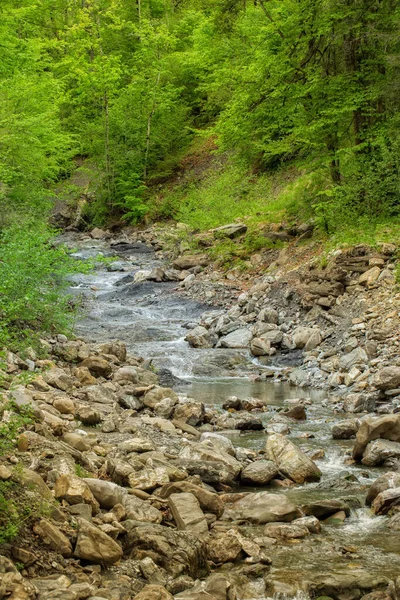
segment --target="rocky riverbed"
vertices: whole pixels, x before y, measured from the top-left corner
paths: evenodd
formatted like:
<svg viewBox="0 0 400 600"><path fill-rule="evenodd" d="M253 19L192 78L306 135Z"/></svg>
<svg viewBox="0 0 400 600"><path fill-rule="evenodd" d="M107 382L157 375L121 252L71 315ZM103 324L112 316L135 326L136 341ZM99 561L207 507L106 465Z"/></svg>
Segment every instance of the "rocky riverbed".
<svg viewBox="0 0 400 600"><path fill-rule="evenodd" d="M162 600L172 598L192 600L260 600L273 597L327 596L336 600L384 600L398 597L400 558L398 501L400 497L400 414L397 409L400 398L399 329L399 299L393 288L394 249L387 244L376 257L366 248L335 256L329 271L317 273L308 264L293 272L279 265L253 280L227 278L213 271L202 256L183 255L176 259L165 252L152 231L126 236L67 234L63 237L78 258L115 257L111 262L100 260L92 273L74 277L70 291L85 299L85 313L77 324L75 341L59 336L47 341L49 360L8 355L6 373L32 372L27 384L9 390L3 401L3 423L15 412L7 403L11 397L18 407L30 406L35 416L19 436L16 450L5 452L0 461L0 481L15 483L25 505L35 505L18 537L0 546L0 598L47 600Z"/></svg>

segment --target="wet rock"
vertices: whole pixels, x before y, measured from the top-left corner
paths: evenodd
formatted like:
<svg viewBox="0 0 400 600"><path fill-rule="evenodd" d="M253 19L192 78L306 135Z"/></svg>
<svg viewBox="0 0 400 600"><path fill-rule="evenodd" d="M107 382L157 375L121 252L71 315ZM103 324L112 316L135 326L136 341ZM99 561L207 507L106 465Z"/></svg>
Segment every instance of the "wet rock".
<svg viewBox="0 0 400 600"><path fill-rule="evenodd" d="M109 536L96 527L87 522L87 521L78 517L78 535L74 553L75 557L107 566L113 564L122 558L123 552L119 544Z"/></svg>
<svg viewBox="0 0 400 600"><path fill-rule="evenodd" d="M308 529L310 533L315 534L319 534L321 531L321 526L320 522L318 518L313 516L305 516L307 517L302 517L294 521L293 524L298 525L304 526Z"/></svg>
<svg viewBox="0 0 400 600"><path fill-rule="evenodd" d="M241 481L247 485L262 486L268 484L278 473L278 468L274 462L265 460L260 460L252 463L243 469L240 476Z"/></svg>
<svg viewBox="0 0 400 600"><path fill-rule="evenodd" d="M387 439L391 441L400 442L400 414L390 414L379 417L368 417L364 418L358 431L356 437L356 442L353 451L353 459L360 460L368 443L378 438Z"/></svg>
<svg viewBox="0 0 400 600"><path fill-rule="evenodd" d="M284 539L297 539L307 537L310 533L308 528L304 525L298 524L297 520L295 523L288 524L286 523L271 523L266 525L263 532L264 535L271 538Z"/></svg>
<svg viewBox="0 0 400 600"><path fill-rule="evenodd" d="M361 422L357 419L346 419L335 424L332 428L332 435L333 439L350 439L355 438Z"/></svg>
<svg viewBox="0 0 400 600"><path fill-rule="evenodd" d="M388 390L395 389L400 387L400 366L389 366L381 369L377 372L374 378L373 383L378 389L383 390Z"/></svg>
<svg viewBox="0 0 400 600"><path fill-rule="evenodd" d="M350 516L350 509L349 505L345 502L341 500L333 499L327 499L325 500L319 500L302 506L302 509L305 515L310 515L318 518L319 519L324 519L329 517L340 511L344 512L346 516Z"/></svg>
<svg viewBox="0 0 400 600"><path fill-rule="evenodd" d="M171 494L169 498L169 505L174 519L179 530L188 531L199 534L204 534L208 533L208 526L204 514L196 497L191 493L185 492Z"/></svg>
<svg viewBox="0 0 400 600"><path fill-rule="evenodd" d="M169 574L174 577L185 574L195 578L201 577L207 574L208 570L205 542L191 533L173 530L159 525L140 524L132 528L126 537L125 544L126 551L134 558L139 558L150 555L156 564L163 568Z"/></svg>
<svg viewBox="0 0 400 600"><path fill-rule="evenodd" d="M111 376L112 372L112 368L110 363L105 359L99 356L92 355L85 359L80 365L87 368L94 377L103 377L107 379Z"/></svg>
<svg viewBox="0 0 400 600"><path fill-rule="evenodd" d="M308 587L312 597L317 597L326 596L336 600L341 600L344 598L357 598L374 590L386 589L389 582L386 577L369 573L360 568L355 572L342 572L338 570L335 572L326 572L313 575Z"/></svg>
<svg viewBox="0 0 400 600"><path fill-rule="evenodd" d="M277 465L278 469L287 477L297 483L303 483L307 481L318 481L321 476L321 472L315 463L303 452L283 435L279 434L273 434L267 439L266 450L266 456Z"/></svg>
<svg viewBox="0 0 400 600"><path fill-rule="evenodd" d="M250 329L245 328L241 328L234 331L225 336L220 338L219 345L225 348L245 348L249 345L252 338L252 333Z"/></svg>
<svg viewBox="0 0 400 600"><path fill-rule="evenodd" d="M371 507L374 514L379 515L384 515L388 513L393 507L398 507L400 504L400 487L396 488L391 488L379 493L373 501Z"/></svg>
<svg viewBox="0 0 400 600"><path fill-rule="evenodd" d="M250 417L237 421L235 425L235 429L242 431L262 431L264 428L262 421L258 418L254 417Z"/></svg>
<svg viewBox="0 0 400 600"><path fill-rule="evenodd" d="M61 475L57 480L55 484L54 491L55 498L59 500L65 500L71 505L83 503L91 506L93 514L98 513L99 505L86 482L78 477L71 475Z"/></svg>
<svg viewBox="0 0 400 600"><path fill-rule="evenodd" d="M400 487L400 473L396 472L388 472L381 476L376 479L369 489L367 495L366 500L366 504L370 505L377 496L377 495L386 490Z"/></svg>
<svg viewBox="0 0 400 600"><path fill-rule="evenodd" d="M367 466L375 466L386 463L392 459L396 462L400 461L400 443L382 439L372 441L368 444L364 451L361 463Z"/></svg>
<svg viewBox="0 0 400 600"><path fill-rule="evenodd" d="M69 557L72 553L72 547L68 538L62 533L58 527L57 527L47 519L42 519L33 526L34 533L40 537L44 543L50 547L53 551L59 552L62 556Z"/></svg>
<svg viewBox="0 0 400 600"><path fill-rule="evenodd" d="M243 519L258 524L283 521L284 522L290 522L301 516L299 508L287 499L286 495L278 494L271 494L267 492L259 492L247 494L242 498L228 505L224 513L224 518L229 519Z"/></svg>
<svg viewBox="0 0 400 600"><path fill-rule="evenodd" d="M190 493L194 495L198 501L202 510L206 512L215 514L219 518L222 514L224 509L224 505L221 499L217 494L188 481L181 481L183 482L170 483L165 485L159 490L158 495L162 498L169 498L171 494Z"/></svg>
<svg viewBox="0 0 400 600"><path fill-rule="evenodd" d="M305 420L307 419L307 415L306 410L304 404L297 404L288 409L281 413L283 416L291 418L297 420Z"/></svg>

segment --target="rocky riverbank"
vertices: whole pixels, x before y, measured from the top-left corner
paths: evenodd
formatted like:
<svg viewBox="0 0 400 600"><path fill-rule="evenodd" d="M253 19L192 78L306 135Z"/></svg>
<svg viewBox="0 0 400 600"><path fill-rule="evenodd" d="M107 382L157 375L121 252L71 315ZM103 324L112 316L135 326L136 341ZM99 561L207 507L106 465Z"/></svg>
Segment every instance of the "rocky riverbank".
<svg viewBox="0 0 400 600"><path fill-rule="evenodd" d="M258 275L257 282L239 278L233 282L194 256L175 258L163 249L153 231L113 239L96 231L92 238L106 238L95 251L115 253L120 258L88 283L90 288L104 285L104 276L113 280L112 286L95 293L98 303L77 328L86 338L70 340L61 335L45 342L49 358L41 361L33 352L25 360L9 352L4 369L2 423L12 434L0 460L0 492L8 494L8 511L0 515L0 524L18 521L19 534L2 539L0 550L0 598L47 600L162 600L172 598L191 600L245 600L269 598L275 594L325 596L338 600L384 600L398 597L400 557L397 504L399 499L400 417L396 412L400 385L398 306L392 280L393 248L383 248L378 258L365 249L353 250L354 265L362 266L363 272L347 270L339 281L341 294L322 295L322 274L312 288L304 273L316 271L310 265ZM193 350L193 363L205 361L208 354L214 356L212 366L255 381L260 396L223 396L217 404L198 399L193 383L185 390L171 370L177 364L163 354L182 352L181 328ZM300 386L279 405L271 399L272 388L284 379ZM331 447L343 448L339 468L332 473L326 457ZM92 247L89 237L75 236L70 243ZM148 358L171 367L157 374ZM322 396L309 396L306 385L320 387ZM185 295L194 296L198 304L180 304ZM170 311L168 324L161 322L158 311ZM338 269L339 253L324 275ZM211 310L200 304L205 302L228 306ZM179 342L170 341L172 327L179 331ZM27 380L15 387L15 376L23 373ZM113 341L109 334L114 328L123 341ZM131 351L142 346L144 359ZM22 413L26 421L11 425ZM129 323L125 313L133 300ZM233 380L239 392L242 380ZM164 382L169 374L172 388Z"/></svg>

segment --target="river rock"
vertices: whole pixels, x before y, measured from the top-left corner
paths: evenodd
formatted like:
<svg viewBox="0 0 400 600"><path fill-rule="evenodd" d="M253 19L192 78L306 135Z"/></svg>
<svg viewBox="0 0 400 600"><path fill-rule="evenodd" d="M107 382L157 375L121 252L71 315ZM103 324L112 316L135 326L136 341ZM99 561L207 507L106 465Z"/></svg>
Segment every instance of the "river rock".
<svg viewBox="0 0 400 600"><path fill-rule="evenodd" d="M53 407L57 409L61 414L72 414L72 416L75 412L75 403L70 398L66 397L56 397L53 403Z"/></svg>
<svg viewBox="0 0 400 600"><path fill-rule="evenodd" d="M134 600L173 600L173 596L163 587L158 585L146 585L139 594L134 596Z"/></svg>
<svg viewBox="0 0 400 600"><path fill-rule="evenodd" d="M366 500L366 504L370 505L377 496L382 492L386 490L400 487L400 472L388 472L381 476L376 479L369 489L367 495Z"/></svg>
<svg viewBox="0 0 400 600"><path fill-rule="evenodd" d="M262 337L253 338L251 342L250 349L254 356L268 356L270 352L271 348L271 344L270 340Z"/></svg>
<svg viewBox="0 0 400 600"><path fill-rule="evenodd" d="M373 512L377 515L384 515L388 513L393 507L398 507L400 504L400 487L388 489L384 491L379 493L373 501L371 506Z"/></svg>
<svg viewBox="0 0 400 600"><path fill-rule="evenodd" d="M240 476L241 481L247 485L262 486L268 484L278 473L278 468L274 462L266 460L260 460L252 463L243 469Z"/></svg>
<svg viewBox="0 0 400 600"><path fill-rule="evenodd" d="M382 439L372 441L368 444L364 451L361 463L367 466L377 466L388 461L397 463L400 459L400 443Z"/></svg>
<svg viewBox="0 0 400 600"><path fill-rule="evenodd" d="M219 518L222 514L224 509L224 505L221 499L217 494L188 481L182 481L180 482L170 483L165 485L158 491L158 495L162 498L169 498L171 494L190 493L194 495L198 501L202 510L206 512L215 514Z"/></svg>
<svg viewBox="0 0 400 600"><path fill-rule="evenodd" d="M230 455L235 457L236 451L231 440L223 435L218 433L210 432L201 433L200 442L206 445L222 450L226 452Z"/></svg>
<svg viewBox="0 0 400 600"><path fill-rule="evenodd" d="M250 329L246 328L239 328L225 336L220 338L219 345L226 348L244 348L248 347L251 341L252 337L252 333Z"/></svg>
<svg viewBox="0 0 400 600"><path fill-rule="evenodd" d="M228 505L224 513L224 518L231 520L242 519L258 524L283 521L284 522L290 522L301 516L299 508L287 499L286 495L278 494L273 494L266 492L259 492L247 494L242 498L233 503Z"/></svg>
<svg viewBox="0 0 400 600"><path fill-rule="evenodd" d="M400 414L389 414L378 417L365 417L362 422L356 436L356 442L353 451L353 459L360 460L368 443L378 438L387 439L391 441L400 442Z"/></svg>
<svg viewBox="0 0 400 600"><path fill-rule="evenodd" d="M185 339L191 347L196 348L212 348L218 340L218 337L213 335L211 332L204 327L198 326L193 329L186 334Z"/></svg>
<svg viewBox="0 0 400 600"><path fill-rule="evenodd" d="M179 403L175 406L173 417L178 420L185 422L192 426L198 426L203 422L205 413L205 408L202 402L188 401Z"/></svg>
<svg viewBox="0 0 400 600"><path fill-rule="evenodd" d="M357 419L347 419L339 422L332 426L332 435L333 439L350 439L355 438L361 422Z"/></svg>
<svg viewBox="0 0 400 600"><path fill-rule="evenodd" d="M54 494L56 499L65 501L72 505L83 503L91 506L93 515L97 513L99 509L99 505L86 482L78 477L66 474L67 475L61 475L56 481L54 488Z"/></svg>
<svg viewBox="0 0 400 600"><path fill-rule="evenodd" d="M177 577L185 574L195 578L204 577L208 572L206 543L199 537L189 532L177 531L160 525L140 524L131 529L125 537L125 548L132 558L141 558L145 555L150 555L155 563L173 577Z"/></svg>
<svg viewBox="0 0 400 600"><path fill-rule="evenodd" d="M179 530L188 531L199 534L204 534L208 533L208 526L204 514L196 497L189 492L171 494L169 498L169 506L177 527Z"/></svg>
<svg viewBox="0 0 400 600"><path fill-rule="evenodd" d="M237 479L242 467L240 463L226 452L222 450L210 447L202 443L192 442L181 449L179 456L184 461L182 466L185 467L186 461L190 461L193 463L198 463L200 467L205 464L211 463L219 474L217 479L222 483L230 483Z"/></svg>
<svg viewBox="0 0 400 600"><path fill-rule="evenodd" d="M200 266L203 267L208 265L210 261L209 261L208 257L199 255L184 255L186 256L181 256L177 258L173 261L173 267L180 270L188 270L194 267Z"/></svg>
<svg viewBox="0 0 400 600"><path fill-rule="evenodd" d="M89 488L97 502L98 502L101 508L109 510L118 504L122 504L124 497L127 493L125 489L115 483L109 481L92 478L84 478L83 480Z"/></svg>
<svg viewBox="0 0 400 600"><path fill-rule="evenodd" d="M304 404L299 403L282 412L281 414L287 417L297 420L306 420L307 418L306 408L305 408Z"/></svg>
<svg viewBox="0 0 400 600"><path fill-rule="evenodd" d="M266 448L266 456L277 465L278 469L287 477L296 483L301 484L308 481L318 481L321 476L321 472L315 463L303 452L283 435L279 434L273 434L268 437Z"/></svg>
<svg viewBox="0 0 400 600"><path fill-rule="evenodd" d="M207 543L207 549L208 559L217 564L221 564L236 561L242 552L242 546L236 534L232 531L226 532L217 532L213 533L211 538Z"/></svg>
<svg viewBox="0 0 400 600"><path fill-rule="evenodd" d="M152 409L161 401L166 398L169 398L177 403L179 399L177 394L170 388L165 388L160 386L156 386L144 395L143 400L144 405Z"/></svg>
<svg viewBox="0 0 400 600"><path fill-rule="evenodd" d="M120 382L126 381L134 384L138 383L138 373L136 368L132 366L123 366L116 371L113 376L113 381Z"/></svg>
<svg viewBox="0 0 400 600"><path fill-rule="evenodd" d="M350 516L350 508L348 504L342 500L336 499L327 499L325 500L318 500L312 503L306 504L301 507L305 515L310 515L318 518L319 519L325 519L331 516L340 511L344 512L346 516Z"/></svg>
<svg viewBox="0 0 400 600"><path fill-rule="evenodd" d="M110 362L104 358L100 356L92 355L87 358L80 363L80 366L88 368L91 374L95 377L103 377L107 379L111 376L112 372L112 368Z"/></svg>
<svg viewBox="0 0 400 600"><path fill-rule="evenodd" d="M373 384L379 389L384 391L393 389L400 388L400 366L389 366L381 369L377 372L373 380Z"/></svg>
<svg viewBox="0 0 400 600"><path fill-rule="evenodd" d="M271 538L284 539L296 539L303 538L310 535L309 529L304 525L298 524L297 520L295 523L273 523L267 524L264 529L263 534L267 537Z"/></svg>
<svg viewBox="0 0 400 600"><path fill-rule="evenodd" d="M78 517L77 521L78 525L78 536L74 552L74 556L81 559L107 566L113 564L122 558L123 553L120 545L109 536L98 528L88 522L84 519Z"/></svg>
<svg viewBox="0 0 400 600"><path fill-rule="evenodd" d="M40 521L36 523L33 528L34 533L40 537L45 544L55 551L60 553L62 556L67 557L71 556L72 552L72 547L68 538L62 533L58 527L57 527L47 519L40 519Z"/></svg>
<svg viewBox="0 0 400 600"><path fill-rule="evenodd" d="M317 534L321 533L321 526L320 522L318 518L313 516L306 516L295 520L293 523L295 525L299 525L304 526L308 529L310 533Z"/></svg>

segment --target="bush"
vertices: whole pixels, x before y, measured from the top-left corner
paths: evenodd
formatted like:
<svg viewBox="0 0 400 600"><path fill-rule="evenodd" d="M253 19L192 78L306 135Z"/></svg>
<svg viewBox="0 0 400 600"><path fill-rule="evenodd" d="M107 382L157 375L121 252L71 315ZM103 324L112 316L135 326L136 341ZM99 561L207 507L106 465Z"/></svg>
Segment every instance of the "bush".
<svg viewBox="0 0 400 600"><path fill-rule="evenodd" d="M82 265L70 257L66 249L62 246L55 247L52 242L55 232L43 223L32 219L21 223L14 223L3 230L0 234L0 344L18 348L27 344L35 344L41 334L47 333L68 331L73 314L70 298L66 293L68 274L82 269Z"/></svg>

